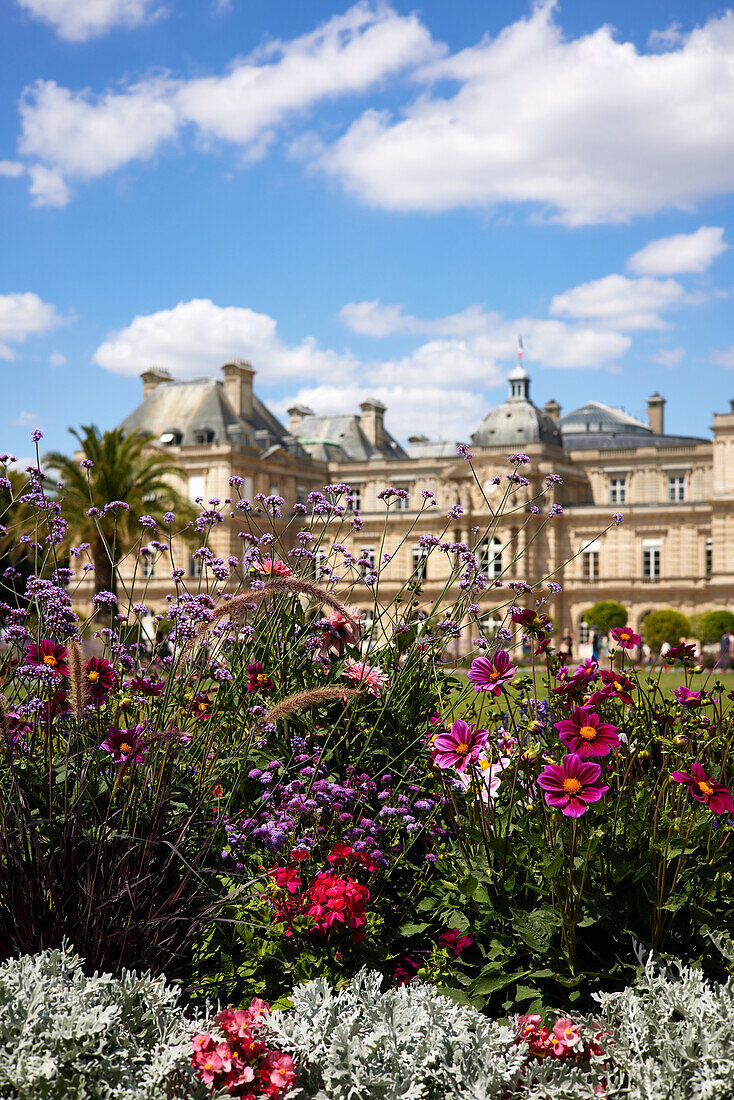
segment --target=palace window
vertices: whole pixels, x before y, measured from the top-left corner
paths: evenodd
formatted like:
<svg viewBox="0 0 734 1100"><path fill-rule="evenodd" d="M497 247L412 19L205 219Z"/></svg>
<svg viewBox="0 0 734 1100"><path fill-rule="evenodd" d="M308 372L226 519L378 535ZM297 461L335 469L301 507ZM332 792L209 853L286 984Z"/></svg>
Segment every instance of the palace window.
<svg viewBox="0 0 734 1100"><path fill-rule="evenodd" d="M193 435L193 442L197 445L202 445L214 443L214 431L210 429L202 429L194 432Z"/></svg>
<svg viewBox="0 0 734 1100"><path fill-rule="evenodd" d="M409 511L411 506L410 495L410 484L398 484L394 487L408 493L408 497L397 497L394 502L393 507L394 511Z"/></svg>
<svg viewBox="0 0 734 1100"><path fill-rule="evenodd" d="M495 637L497 631L502 624L502 620L491 614L484 614L480 620L480 626L482 634L486 639L492 641Z"/></svg>
<svg viewBox="0 0 734 1100"><path fill-rule="evenodd" d="M491 580L500 577L503 571L502 564L502 552L503 546L501 540L496 536L480 545L479 565L482 572L486 573Z"/></svg>
<svg viewBox="0 0 734 1100"><path fill-rule="evenodd" d="M427 579L427 549L418 544L414 544L412 550L412 578L418 581L423 581Z"/></svg>
<svg viewBox="0 0 734 1100"><path fill-rule="evenodd" d="M591 635L591 629L588 623L582 618L579 620L578 631L578 640L579 644L586 644L590 641Z"/></svg>
<svg viewBox="0 0 734 1100"><path fill-rule="evenodd" d="M189 559L189 568L188 572L190 577L195 578L201 577L203 570L203 563L201 557L198 557L192 554Z"/></svg>
<svg viewBox="0 0 734 1100"><path fill-rule="evenodd" d="M155 574L155 554L149 554L141 554L141 570L143 578L153 578Z"/></svg>
<svg viewBox="0 0 734 1100"><path fill-rule="evenodd" d="M626 502L627 480L626 476L616 476L609 479L609 504L622 504Z"/></svg>
<svg viewBox="0 0 734 1100"><path fill-rule="evenodd" d="M642 546L642 571L643 579L653 580L659 578L661 574L661 541L654 539L644 539Z"/></svg>
<svg viewBox="0 0 734 1100"><path fill-rule="evenodd" d="M189 500L194 501L199 497L203 497L205 490L205 480L204 475L190 475L188 478L188 496Z"/></svg>
<svg viewBox="0 0 734 1100"><path fill-rule="evenodd" d="M712 577L713 567L713 538L707 538L705 544L705 559L704 566L706 579Z"/></svg>
<svg viewBox="0 0 734 1100"><path fill-rule="evenodd" d="M582 578L585 580L594 580L599 578L599 551L595 549L584 549L581 555L582 567Z"/></svg>
<svg viewBox="0 0 734 1100"><path fill-rule="evenodd" d="M351 488L351 494L352 502L347 505L348 509L355 512L359 511L361 507L361 485L353 485Z"/></svg>
<svg viewBox="0 0 734 1100"><path fill-rule="evenodd" d="M685 475L672 475L668 477L668 502L683 502L685 499Z"/></svg>

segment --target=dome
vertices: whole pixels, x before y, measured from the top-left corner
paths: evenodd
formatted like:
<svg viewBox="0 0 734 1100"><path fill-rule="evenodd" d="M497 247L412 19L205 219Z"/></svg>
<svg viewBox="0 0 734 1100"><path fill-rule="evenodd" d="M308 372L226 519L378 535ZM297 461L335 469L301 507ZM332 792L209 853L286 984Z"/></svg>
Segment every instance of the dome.
<svg viewBox="0 0 734 1100"><path fill-rule="evenodd" d="M563 448L563 442L556 422L547 414L533 404L529 397L529 375L519 363L509 376L509 396L505 402L489 411L471 438L473 444L479 446L492 446L515 447L521 444L542 443Z"/></svg>

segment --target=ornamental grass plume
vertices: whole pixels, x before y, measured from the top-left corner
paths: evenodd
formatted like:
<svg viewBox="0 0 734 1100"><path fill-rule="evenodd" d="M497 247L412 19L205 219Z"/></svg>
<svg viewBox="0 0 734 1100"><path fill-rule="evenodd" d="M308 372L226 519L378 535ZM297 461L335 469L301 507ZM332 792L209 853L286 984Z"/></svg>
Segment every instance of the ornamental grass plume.
<svg viewBox="0 0 734 1100"><path fill-rule="evenodd" d="M87 701L87 686L85 682L83 663L83 655L80 642L75 637L69 640L68 656L70 683L70 702L77 724L83 720L84 708Z"/></svg>
<svg viewBox="0 0 734 1100"><path fill-rule="evenodd" d="M289 714L299 712L321 704L339 699L347 703L357 696L363 693L361 689L344 687L317 688L294 694L283 700L271 710L259 718L255 726L255 730L264 725L273 725L282 718Z"/></svg>
<svg viewBox="0 0 734 1100"><path fill-rule="evenodd" d="M271 595L283 592L290 592L308 596L317 601L327 604L345 620L357 632L359 628L359 620L355 618L352 610L326 590L311 582L291 576L276 576L266 583L264 587L221 601L208 619L199 625L199 634L206 634L217 621L252 610L252 604L256 605Z"/></svg>

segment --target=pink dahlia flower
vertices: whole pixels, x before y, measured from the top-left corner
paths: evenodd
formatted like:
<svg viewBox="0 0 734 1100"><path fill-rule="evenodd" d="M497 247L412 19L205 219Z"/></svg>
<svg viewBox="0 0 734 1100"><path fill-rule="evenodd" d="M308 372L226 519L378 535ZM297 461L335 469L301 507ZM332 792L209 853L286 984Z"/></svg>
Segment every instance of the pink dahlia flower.
<svg viewBox="0 0 734 1100"><path fill-rule="evenodd" d="M59 645L48 639L42 639L39 644L30 644L26 651L26 659L29 664L37 666L45 666L49 668L59 676L69 677L68 652L65 646Z"/></svg>
<svg viewBox="0 0 734 1100"><path fill-rule="evenodd" d="M612 749L619 746L618 727L601 720L600 716L582 707L575 707L571 718L563 720L554 724L564 745L582 759L591 756L604 756L609 754Z"/></svg>
<svg viewBox="0 0 734 1100"><path fill-rule="evenodd" d="M631 692L635 689L636 685L634 681L622 673L612 670L600 670L599 675L603 683L602 693L608 697L612 697L617 698L624 703L628 705L633 703Z"/></svg>
<svg viewBox="0 0 734 1100"><path fill-rule="evenodd" d="M101 747L110 754L114 763L122 763L129 760L136 762L142 762L146 749L140 747L143 737L143 728L140 724L127 729L109 728L106 740L102 742Z"/></svg>
<svg viewBox="0 0 734 1100"><path fill-rule="evenodd" d="M678 703L683 709L695 709L709 701L708 698L709 693L703 690L693 691L683 685L672 692Z"/></svg>
<svg viewBox="0 0 734 1100"><path fill-rule="evenodd" d="M494 657L481 656L473 660L467 676L477 692L488 692L494 696L498 696L501 692L503 684L511 680L517 670L517 666L511 663L509 655L505 650L499 650Z"/></svg>
<svg viewBox="0 0 734 1100"><path fill-rule="evenodd" d="M618 628L613 628L610 632L611 637L615 640L620 648L628 650L641 645L641 636L633 631L631 627L625 626Z"/></svg>
<svg viewBox="0 0 734 1100"><path fill-rule="evenodd" d="M719 814L727 812L734 812L734 803L730 789L716 782L712 776L707 775L701 763L696 762L691 765L691 773L673 772L670 777L676 782L686 784L693 799L704 804L712 813Z"/></svg>
<svg viewBox="0 0 734 1100"><path fill-rule="evenodd" d="M321 636L320 653L324 656L331 654L338 656L342 655L347 644L354 645L358 642L360 633L360 625L363 613L359 608L347 607L349 618L338 611L334 611L325 618L324 622L328 624Z"/></svg>
<svg viewBox="0 0 734 1100"><path fill-rule="evenodd" d="M373 696L378 697L387 680L387 674L380 668L361 661L347 660L343 668L343 675L353 683L366 689Z"/></svg>
<svg viewBox="0 0 734 1100"><path fill-rule="evenodd" d="M460 718L453 722L451 730L438 733L434 738L433 763L443 770L454 768L459 772L464 772L469 764L477 760L488 739L488 731L475 729L474 724L469 724Z"/></svg>
<svg viewBox="0 0 734 1100"><path fill-rule="evenodd" d="M599 784L601 769L597 763L582 760L578 755L571 753L565 757L560 765L553 764L546 766L539 776L537 781L539 786L544 790L546 802L552 807L560 809L565 816L575 818L583 816L589 804L599 801L610 788Z"/></svg>
<svg viewBox="0 0 734 1100"><path fill-rule="evenodd" d="M92 657L85 663L84 676L88 689L90 697L94 703L103 702L116 687L116 676L111 664L104 658Z"/></svg>

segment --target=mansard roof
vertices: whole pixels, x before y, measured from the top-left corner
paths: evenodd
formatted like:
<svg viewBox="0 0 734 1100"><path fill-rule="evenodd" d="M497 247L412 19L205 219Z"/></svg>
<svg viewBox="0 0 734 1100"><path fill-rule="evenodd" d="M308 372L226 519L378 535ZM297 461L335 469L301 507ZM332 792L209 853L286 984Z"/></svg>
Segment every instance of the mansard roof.
<svg viewBox="0 0 734 1100"><path fill-rule="evenodd" d="M682 446L691 446L708 441L700 437L694 437L656 433L649 425L627 413L621 407L612 407L596 401L589 401L561 417L558 422L564 446L567 450L605 450L641 447L660 448Z"/></svg>
<svg viewBox="0 0 734 1100"><path fill-rule="evenodd" d="M358 415L322 416L311 414L303 417L294 429L294 433L300 445L315 459L330 461L366 461L374 457L388 458L406 458L406 452L383 427L383 442L379 448L374 446L363 429Z"/></svg>

